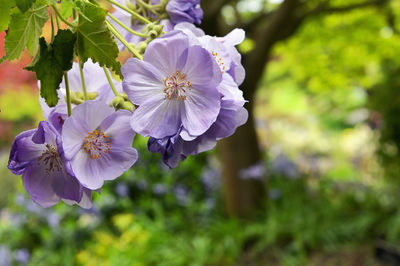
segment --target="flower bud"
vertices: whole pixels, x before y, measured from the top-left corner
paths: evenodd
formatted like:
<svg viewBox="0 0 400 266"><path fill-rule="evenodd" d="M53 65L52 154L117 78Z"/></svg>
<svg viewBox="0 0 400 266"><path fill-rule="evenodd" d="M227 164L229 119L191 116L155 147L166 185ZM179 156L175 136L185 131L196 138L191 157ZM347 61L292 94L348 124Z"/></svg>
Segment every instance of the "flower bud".
<svg viewBox="0 0 400 266"><path fill-rule="evenodd" d="M118 95L119 96L117 96L111 101L110 106L113 107L117 109L121 109L122 104L123 106L124 101L125 101L123 97Z"/></svg>
<svg viewBox="0 0 400 266"><path fill-rule="evenodd" d="M87 95L89 100L93 100L98 96L98 92L89 92Z"/></svg>
<svg viewBox="0 0 400 266"><path fill-rule="evenodd" d="M141 41L136 47L136 49L140 52L138 53L144 54L145 51L147 47L147 43L145 41Z"/></svg>
<svg viewBox="0 0 400 266"><path fill-rule="evenodd" d="M155 30L151 30L150 32L149 30L149 34L150 38L154 39L158 37L159 33Z"/></svg>
<svg viewBox="0 0 400 266"><path fill-rule="evenodd" d="M133 112L135 110L135 106L130 102L129 101L125 101L122 105L121 109L123 109Z"/></svg>

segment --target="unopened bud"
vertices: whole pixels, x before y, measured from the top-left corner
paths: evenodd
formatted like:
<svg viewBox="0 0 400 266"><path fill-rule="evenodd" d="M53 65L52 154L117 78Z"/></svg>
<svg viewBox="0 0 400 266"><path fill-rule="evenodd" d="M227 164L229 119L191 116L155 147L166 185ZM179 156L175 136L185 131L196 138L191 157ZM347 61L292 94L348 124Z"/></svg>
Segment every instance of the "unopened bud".
<svg viewBox="0 0 400 266"><path fill-rule="evenodd" d="M87 95L89 100L92 100L96 99L97 95L98 97L98 92L89 92Z"/></svg>
<svg viewBox="0 0 400 266"><path fill-rule="evenodd" d="M155 30L150 30L149 33L150 38L153 38L151 39L157 38L159 33Z"/></svg>
<svg viewBox="0 0 400 266"><path fill-rule="evenodd" d="M158 32L156 33L160 33L158 34L162 33L164 25L155 25L153 29L156 31Z"/></svg>
<svg viewBox="0 0 400 266"><path fill-rule="evenodd" d="M111 106L115 108L120 109L124 102L124 98L121 96L117 96L111 101L110 106Z"/></svg>
<svg viewBox="0 0 400 266"><path fill-rule="evenodd" d="M133 111L135 110L135 107L131 102L125 101L122 105L121 109L124 109L132 112Z"/></svg>
<svg viewBox="0 0 400 266"><path fill-rule="evenodd" d="M141 41L136 47L137 50L142 54L144 53L147 47L147 43L145 41Z"/></svg>
<svg viewBox="0 0 400 266"><path fill-rule="evenodd" d="M125 101L129 101L128 95L124 92L120 93L120 97L121 95Z"/></svg>

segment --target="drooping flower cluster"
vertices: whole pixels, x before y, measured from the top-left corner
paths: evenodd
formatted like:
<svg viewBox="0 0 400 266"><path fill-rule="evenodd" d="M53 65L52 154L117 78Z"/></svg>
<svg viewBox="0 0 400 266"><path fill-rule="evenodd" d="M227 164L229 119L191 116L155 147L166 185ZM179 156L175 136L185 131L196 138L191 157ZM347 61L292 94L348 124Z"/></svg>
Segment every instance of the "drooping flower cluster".
<svg viewBox="0 0 400 266"><path fill-rule="evenodd" d="M238 87L243 81L245 75L240 55L235 47L244 40L244 31L236 29L224 37L210 37L192 23L200 24L203 14L199 0L184 1L180 0L142 2L128 1L125 9L120 7L126 4L124 0L114 0L115 11L109 15L113 20L113 26L125 39L120 43L132 50L140 46L137 57L128 59L121 69L123 80L118 82L106 69L88 60L83 66L75 62L68 74L68 81L63 79L58 92L59 100L57 105L50 108L41 97L40 100L45 121L40 122L38 128L24 132L16 137L11 150L9 168L16 175L22 174L23 184L33 201L44 207L52 206L61 200L69 204L77 204L86 208L91 207L91 192L100 190L106 180L113 180L124 173L136 162L138 155L132 144L136 132L148 138L148 150L162 154L162 161L172 169L189 156L212 149L218 140L232 135L238 127L247 121L247 113L242 92ZM133 19L132 12L141 18ZM131 8L136 11L122 12Z"/></svg>
<svg viewBox="0 0 400 266"><path fill-rule="evenodd" d="M238 87L244 79L244 70L240 63L240 55L234 47L244 39L244 32L240 30L235 30L223 38L217 38L205 35L201 30L188 23L183 23L176 25L174 30L151 42L147 48L142 61L135 59L129 59L122 69L124 77L123 90L138 107L131 119L131 126L136 132L149 137L148 147L151 152L158 152L162 154L163 161L171 168L176 167L180 160L184 160L187 156L196 154L213 148L217 140L232 135L238 126L244 124L247 120L247 111L243 106L245 101Z"/></svg>

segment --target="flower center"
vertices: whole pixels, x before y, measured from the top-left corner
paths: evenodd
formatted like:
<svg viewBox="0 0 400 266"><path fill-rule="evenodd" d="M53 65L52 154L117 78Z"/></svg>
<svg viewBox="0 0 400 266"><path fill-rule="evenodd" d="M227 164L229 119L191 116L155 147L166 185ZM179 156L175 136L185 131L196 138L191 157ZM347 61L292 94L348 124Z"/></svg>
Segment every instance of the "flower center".
<svg viewBox="0 0 400 266"><path fill-rule="evenodd" d="M186 99L186 90L191 88L192 85L191 82L186 80L186 76L185 74L181 74L179 70L177 70L174 74L164 79L164 83L165 87L163 91L168 99L177 99L181 101Z"/></svg>
<svg viewBox="0 0 400 266"><path fill-rule="evenodd" d="M107 136L101 131L95 130L91 133L89 133L87 137L83 146L84 150L88 153L91 159L98 159L101 155L105 153L106 154L108 153L111 147L110 141L108 136Z"/></svg>
<svg viewBox="0 0 400 266"><path fill-rule="evenodd" d="M217 52L213 52L211 53L212 55L215 59L221 70L221 73L224 74L226 69L226 68L223 61L221 57L220 58Z"/></svg>
<svg viewBox="0 0 400 266"><path fill-rule="evenodd" d="M45 167L45 171L48 173L54 172L58 172L63 170L63 164L61 159L57 150L57 147L49 144L46 144L46 149L38 159L38 162L39 166L42 162L43 163Z"/></svg>

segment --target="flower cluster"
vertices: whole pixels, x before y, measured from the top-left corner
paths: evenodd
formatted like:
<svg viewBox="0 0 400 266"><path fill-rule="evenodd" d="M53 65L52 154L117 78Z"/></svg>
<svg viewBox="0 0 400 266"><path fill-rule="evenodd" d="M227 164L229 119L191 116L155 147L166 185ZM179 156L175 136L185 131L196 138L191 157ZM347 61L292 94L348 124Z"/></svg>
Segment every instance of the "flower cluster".
<svg viewBox="0 0 400 266"><path fill-rule="evenodd" d="M232 135L236 129L247 121L248 114L244 106L245 100L239 86L243 81L245 75L240 55L235 47L244 40L244 30L236 29L224 37L211 37L195 26L201 22L203 13L199 5L200 0L189 1L173 0L168 2L153 0L151 4L131 1L122 9L123 1L115 0L114 26L125 39L121 44L132 43L129 49L144 43L143 56L128 59L121 69L123 80L119 81L103 68L89 60L83 65L75 62L60 86L58 105L50 108L41 97L40 100L45 121L40 122L38 128L21 133L16 138L11 149L9 168L14 174L22 175L23 184L33 201L44 207L52 206L61 200L69 204L76 204L86 208L91 207L91 192L100 190L105 180L112 180L123 174L136 162L138 155L132 144L136 132L148 138L148 150L162 154L162 161L172 169L189 156L212 149L218 140ZM132 19L131 12L121 12L129 8L142 11L142 21ZM145 25L144 21L152 18L159 22ZM144 37L153 32L154 37Z"/></svg>

